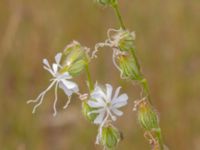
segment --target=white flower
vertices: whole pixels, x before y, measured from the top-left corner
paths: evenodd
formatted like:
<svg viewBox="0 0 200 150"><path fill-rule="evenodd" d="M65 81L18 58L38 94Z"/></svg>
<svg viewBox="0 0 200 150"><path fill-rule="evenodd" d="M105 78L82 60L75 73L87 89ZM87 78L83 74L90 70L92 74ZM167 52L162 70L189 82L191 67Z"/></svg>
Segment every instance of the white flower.
<svg viewBox="0 0 200 150"><path fill-rule="evenodd" d="M117 109L124 106L127 104L128 97L126 93L119 95L119 90L120 92L121 87L118 87L113 96L113 93L112 95L113 90L112 86L110 84L106 84L106 88L104 89L96 84L95 87L94 91L91 94L90 100L88 101L88 105L93 108L95 108L95 110L90 112L90 114L92 113L96 113L98 114L95 120L94 121L95 124L100 124L103 126L108 120L110 118L114 121L117 119L116 116L120 116L123 115L123 112Z"/></svg>
<svg viewBox="0 0 200 150"><path fill-rule="evenodd" d="M62 89L68 97L68 100L64 108L67 108L69 104L71 99L71 95L74 93L78 93L79 89L77 84L74 82L68 80L72 79L72 78L68 72L60 73L59 72L60 69L62 69L62 67L60 64L61 59L62 57L62 53L58 53L55 57L55 63L51 64L53 65L51 67L47 59L44 59L43 62L44 66L43 64L44 69L48 71L53 77L50 81L51 81L51 84L45 90L41 92L35 100L30 100L26 103L34 103L38 102L39 103L35 105L33 109L33 113L35 113L36 108L43 102L43 99L46 93L55 85L55 98L53 107L54 111L54 117L57 113L56 109L57 99L57 93L58 87Z"/></svg>

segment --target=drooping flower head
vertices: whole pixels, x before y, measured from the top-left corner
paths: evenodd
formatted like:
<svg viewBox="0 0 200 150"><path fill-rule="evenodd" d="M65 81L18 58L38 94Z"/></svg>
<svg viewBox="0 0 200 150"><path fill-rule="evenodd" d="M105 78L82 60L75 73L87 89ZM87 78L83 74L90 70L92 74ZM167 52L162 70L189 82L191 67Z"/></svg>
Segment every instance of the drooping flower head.
<svg viewBox="0 0 200 150"><path fill-rule="evenodd" d="M51 83L50 84L45 90L41 92L35 100L30 100L26 103L34 103L39 102L34 106L33 111L34 114L36 109L43 101L44 97L49 90L54 86L55 86L55 96L53 108L54 110L54 117L57 113L56 106L58 98L57 97L57 93L58 87L61 88L68 97L68 100L64 108L67 108L69 104L73 93L77 93L78 95L79 90L78 85L74 82L70 80L74 77L74 76L79 74L83 69L83 67L86 63L87 59L86 57L82 57L87 55L85 50L84 49L76 48L79 46L73 46L76 45L81 45L77 42L74 42L68 46L67 47L64 51L65 52L56 54L55 59L55 61L51 66L46 58L43 61L43 68L49 72L52 76L52 79L50 79Z"/></svg>

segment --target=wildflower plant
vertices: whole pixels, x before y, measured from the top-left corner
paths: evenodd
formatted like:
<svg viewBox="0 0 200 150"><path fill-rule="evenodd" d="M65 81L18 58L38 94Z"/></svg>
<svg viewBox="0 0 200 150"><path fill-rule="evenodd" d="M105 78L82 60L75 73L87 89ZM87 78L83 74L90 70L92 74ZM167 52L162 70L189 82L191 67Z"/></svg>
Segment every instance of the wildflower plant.
<svg viewBox="0 0 200 150"><path fill-rule="evenodd" d="M96 44L93 51L91 53L89 48L83 46L76 41L74 41L65 47L64 51L56 54L54 63L50 65L47 59L43 59L43 67L51 74L50 85L45 90L40 93L36 99L27 101L27 103L36 103L33 109L33 113L35 113L36 109L41 105L47 92L55 86L55 96L53 105L54 115L55 117L57 113L56 105L58 100L58 96L57 94L58 88L62 89L68 98L64 108L67 108L70 103L72 94L78 95L82 105L82 113L88 121L98 126L98 130L96 138L96 144L101 144L103 148L108 150L116 148L117 145L121 139L121 133L112 123L124 114L120 109L128 104L128 95L120 92L121 86L114 90L111 84L101 84L96 81L96 84L92 81L89 69L89 65L92 59L98 58L98 51L103 47L108 47L113 51L112 56L112 61L115 68L119 71L121 79L127 80L130 82L137 82L142 88L141 97L137 100L134 101L134 106L133 110L137 112L137 116L139 124L144 131L144 136L149 142L153 150L162 150L166 149L163 142L161 130L159 123L159 118L156 110L155 110L151 101L148 83L141 71L139 63L136 54L136 50L134 42L136 37L135 32L131 32L125 27L119 9L117 0L96 0L97 3L104 6L111 6L114 10L119 21L120 25L119 29L108 29L107 34L107 38L105 41ZM84 70L87 76L87 81L88 93L80 94L78 83L74 82L73 79L81 74Z"/></svg>

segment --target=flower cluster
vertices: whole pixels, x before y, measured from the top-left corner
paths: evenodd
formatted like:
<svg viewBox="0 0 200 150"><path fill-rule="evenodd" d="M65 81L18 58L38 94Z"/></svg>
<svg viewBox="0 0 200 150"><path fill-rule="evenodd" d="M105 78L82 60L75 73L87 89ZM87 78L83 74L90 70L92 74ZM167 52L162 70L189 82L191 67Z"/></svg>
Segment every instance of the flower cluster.
<svg viewBox="0 0 200 150"><path fill-rule="evenodd" d="M112 124L113 121L116 121L117 117L123 116L123 112L119 110L119 109L127 104L128 96L124 93L120 95L119 94L121 87L118 87L114 93L112 85L108 84L104 86L96 83L93 89L90 86L89 88L90 93L80 94L78 84L73 81L73 78L79 75L84 69L88 69L87 67L90 61L89 53L89 49L80 45L78 42L74 41L65 47L64 52L56 54L55 58L55 62L50 65L49 61L46 59L43 60L43 68L48 71L51 75L50 84L45 90L41 92L37 98L33 100L30 100L26 103L37 103L33 109L33 113L35 113L36 109L42 104L44 97L49 90L55 86L55 97L53 106L54 114L52 115L56 116L57 112L56 106L58 99L58 93L57 95L58 88L62 89L67 96L68 100L63 108L67 108L70 103L72 94L77 94L82 102L82 111L85 117L90 121L95 124L99 126L98 134L96 140L96 144L102 144L106 148L114 148L120 140L120 134L118 130Z"/></svg>
<svg viewBox="0 0 200 150"><path fill-rule="evenodd" d="M68 100L63 108L67 108L71 101L72 94L78 95L82 105L82 112L86 119L98 126L98 133L96 139L96 144L100 144L103 145L104 149L112 149L116 147L121 138L121 133L113 124L123 113L120 109L128 104L128 97L126 93L120 94L121 87L118 87L114 92L112 85L108 84L102 85L98 83L94 85L90 75L89 66L90 60L96 58L99 48L108 47L113 50L112 59L113 64L120 72L120 78L132 81L137 81L142 88L141 97L139 101L135 101L135 105L134 110L138 110L138 120L140 125L145 131L145 137L147 138L154 149L162 150L164 148L158 116L151 103L147 81L144 77L142 73L136 56L136 52L134 44L135 37L135 33L126 30L119 12L118 4L118 0L97 0L97 2L105 6L112 6L115 10L120 22L121 27L119 30L113 29L109 29L107 33L107 38L104 42L96 44L94 50L91 55L89 54L90 50L76 41L74 41L65 47L64 51L57 54L56 53L55 60L51 65L47 59L43 59L43 68L51 74L50 85L45 90L40 93L36 99L27 101L27 103L36 103L32 112L35 113L36 109L42 104L44 97L48 91L54 87L55 93L54 104L53 102L54 117L57 113L56 107L58 99L58 93L57 95L58 88L62 89L68 98ZM88 78L87 79L88 93L82 94L79 90L79 86L73 79L81 74L84 70Z"/></svg>
<svg viewBox="0 0 200 150"><path fill-rule="evenodd" d="M118 87L114 93L113 91L113 87L109 84L104 85L106 86L101 86L98 84L96 84L94 89L93 92L90 93L90 97L88 101L87 102L88 106L92 109L88 110L86 116L89 116L93 114L96 114L95 118L92 119L93 123L99 125L99 130L96 141L97 144L102 143L103 140L105 140L103 136L103 132L106 127L109 126L109 128L114 128L112 129L116 132L118 131L110 124L114 121L116 121L117 117L119 117L123 115L123 112L118 109L128 104L127 103L128 97L126 93L119 95L119 94L121 87ZM104 146L109 147L111 146L108 146L103 144ZM118 141L121 139L117 139ZM113 147L115 146L117 145L113 145ZM85 109L84 106L83 109Z"/></svg>

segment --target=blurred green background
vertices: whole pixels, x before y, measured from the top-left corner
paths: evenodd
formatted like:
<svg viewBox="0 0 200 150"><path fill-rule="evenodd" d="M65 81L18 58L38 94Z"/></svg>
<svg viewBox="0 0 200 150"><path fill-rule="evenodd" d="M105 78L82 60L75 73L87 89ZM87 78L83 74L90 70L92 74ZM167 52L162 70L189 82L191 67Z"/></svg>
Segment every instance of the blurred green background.
<svg viewBox="0 0 200 150"><path fill-rule="evenodd" d="M55 119L52 115L53 91L46 96L43 104L37 111L35 115L31 115L32 105L27 105L26 101L31 98L35 98L49 83L49 74L42 67L42 59L46 57L50 60L54 60L54 55L74 39L78 40L84 45L93 48L96 42L103 41L106 37L106 32L108 28L118 28L118 23L112 10L100 7L91 0L19 0L0 0L0 150L99 150L102 148L94 144L97 132L97 128L86 121L81 114L81 106L77 97L74 97L70 107L66 110L61 109L66 100L66 96L61 91L59 94L59 114ZM159 113L165 141L168 146L171 150L200 150L200 80L200 8L200 0L169 0L165 1L157 0L120 0L120 7L125 23L130 30L136 31L137 37L135 43L137 47L137 53L144 73L149 81L153 102ZM116 125L124 134L124 139L118 146L117 150L149 150L148 142L144 140L142 131L138 125L135 112L132 112L133 105L133 101L139 97L139 88L125 81L120 81L119 74L113 66L111 62L111 50L107 49L102 49L98 59L91 64L92 78L102 83L111 83L116 87L120 85L123 86L123 91L127 91L129 98L129 105L124 109L125 113L123 117L118 119ZM83 72L81 77L76 80L81 84L82 92L87 92L85 84L85 76Z"/></svg>

